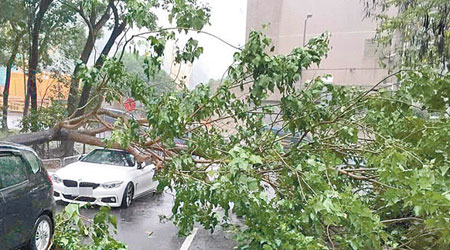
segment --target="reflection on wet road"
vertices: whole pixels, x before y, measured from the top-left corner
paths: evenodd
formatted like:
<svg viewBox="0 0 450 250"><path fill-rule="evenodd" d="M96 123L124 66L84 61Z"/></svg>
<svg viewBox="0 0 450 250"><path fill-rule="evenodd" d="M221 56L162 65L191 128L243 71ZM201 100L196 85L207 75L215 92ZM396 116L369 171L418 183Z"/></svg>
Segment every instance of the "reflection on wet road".
<svg viewBox="0 0 450 250"><path fill-rule="evenodd" d="M117 216L118 222L118 239L128 244L129 248L133 250L147 250L151 249L172 250L179 249L182 244L184 239L177 236L177 229L172 222L168 222L164 223L160 221L159 215L169 215L173 202L173 195L166 193L161 194L152 194L136 199L130 208L126 209L113 209L112 212Z"/></svg>
<svg viewBox="0 0 450 250"><path fill-rule="evenodd" d="M174 197L169 193L165 192L161 194L151 194L134 200L132 205L127 209L114 208L110 211L117 217L118 227L118 232L117 239L127 244L131 250L179 250L183 244L185 238L177 237L177 227L171 222L160 222L160 215L170 215ZM196 249L219 250L232 249L235 244L220 230L211 235L207 230L199 230L192 243L189 249ZM92 218L99 208L95 207L88 209L84 209L81 213L85 216ZM61 211L65 203L58 203L57 211Z"/></svg>

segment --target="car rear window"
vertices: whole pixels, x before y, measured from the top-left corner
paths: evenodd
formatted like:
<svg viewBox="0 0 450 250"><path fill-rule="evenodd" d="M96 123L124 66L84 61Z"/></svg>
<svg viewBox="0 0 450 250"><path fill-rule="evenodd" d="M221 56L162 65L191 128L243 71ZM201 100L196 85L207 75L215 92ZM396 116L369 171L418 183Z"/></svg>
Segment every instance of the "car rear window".
<svg viewBox="0 0 450 250"><path fill-rule="evenodd" d="M23 182L27 180L27 175L25 171L25 163L21 157L16 155L10 154L0 154L0 189L2 189L10 187Z"/></svg>
<svg viewBox="0 0 450 250"><path fill-rule="evenodd" d="M36 174L40 169L41 164L39 159L36 156L36 155L31 152L27 151L25 151L24 150L23 155L29 163L31 167L33 173Z"/></svg>

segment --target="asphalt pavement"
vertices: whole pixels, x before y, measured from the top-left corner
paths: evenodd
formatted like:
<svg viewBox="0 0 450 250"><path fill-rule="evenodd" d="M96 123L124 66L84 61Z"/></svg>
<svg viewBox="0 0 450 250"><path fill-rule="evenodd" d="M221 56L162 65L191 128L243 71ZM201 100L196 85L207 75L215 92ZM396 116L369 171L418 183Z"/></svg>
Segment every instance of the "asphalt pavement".
<svg viewBox="0 0 450 250"><path fill-rule="evenodd" d="M114 208L110 211L117 217L118 225L118 232L117 239L127 244L130 250L218 250L233 249L236 243L231 240L231 236L218 228L212 235L209 231L202 229L195 230L191 237L177 237L177 227L171 222L160 222L160 215L168 215L170 214L174 198L172 194L165 192L161 194L151 194L134 200L132 205L127 209ZM83 209L82 215L92 218L99 209L95 208ZM65 204L58 202L57 212L62 210Z"/></svg>

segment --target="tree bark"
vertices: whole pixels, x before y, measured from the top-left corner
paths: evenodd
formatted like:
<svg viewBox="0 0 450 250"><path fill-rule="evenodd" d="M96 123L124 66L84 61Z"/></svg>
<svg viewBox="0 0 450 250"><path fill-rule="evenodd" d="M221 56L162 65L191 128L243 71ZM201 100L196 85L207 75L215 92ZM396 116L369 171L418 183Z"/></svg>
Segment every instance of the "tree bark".
<svg viewBox="0 0 450 250"><path fill-rule="evenodd" d="M32 132L27 134L23 134L13 135L2 139L2 141L11 142L24 145L33 145L46 143L50 141L73 141L90 145L101 147L105 147L106 145L102 139L98 138L94 135L73 130L62 128L54 128L50 129L36 132ZM143 155L137 150L130 146L124 149L118 143L111 145L110 144L111 148L120 149L126 150L135 156L139 162L143 162L147 157Z"/></svg>
<svg viewBox="0 0 450 250"><path fill-rule="evenodd" d="M49 130L27 133L28 134L23 134L13 135L7 138L3 139L5 141L26 145L31 145L35 144L48 142L56 139L57 137L57 131L54 129L49 129Z"/></svg>
<svg viewBox="0 0 450 250"><path fill-rule="evenodd" d="M21 33L17 34L17 35L14 42L12 52L10 57L8 61L6 72L6 76L3 94L3 98L2 117L2 129L4 130L8 130L7 119L8 113L8 109L9 91L10 87L11 75L12 67L15 61L17 53L18 53L19 44L24 34L22 31Z"/></svg>
<svg viewBox="0 0 450 250"><path fill-rule="evenodd" d="M75 111L76 107L77 107L76 102L78 95L78 91L80 79L77 77L78 71L79 73L80 66L77 64L75 67L72 77L71 82L68 99L68 112L69 116ZM91 34L90 32L89 35L81 55L80 57L80 61L84 64L86 64L93 49L95 43L94 39Z"/></svg>
<svg viewBox="0 0 450 250"><path fill-rule="evenodd" d="M104 140L96 137L98 134L114 130L114 125L105 121L101 116L103 115L117 119L124 119L125 122L128 118L126 115L115 113L101 108L101 100L94 109L88 113L76 118L67 118L56 124L53 128L45 130L23 134L12 135L6 138L0 138L0 141L6 141L26 145L35 145L44 144L53 141L70 141L102 147L108 146L113 148L126 150L135 156L140 163L151 157L157 157L157 160L162 161L161 160L154 151L161 151L163 145L159 145L155 148L154 145L160 142L160 139L155 139L154 142L150 142L143 145L133 143L123 149L120 144L116 143L112 145L106 145ZM99 125L97 128L81 129L86 123L95 123ZM138 123L143 124L147 124L147 120L137 120ZM183 148L172 148L169 150L182 150Z"/></svg>
<svg viewBox="0 0 450 250"><path fill-rule="evenodd" d="M29 41L28 48L28 66L30 66L31 62L31 36L37 8L36 10L33 4L30 7L27 25ZM28 79L29 78L25 79L25 60L24 62L24 81L26 80L26 82L24 82L24 103L23 117L27 116L28 115L29 103L30 100L28 88ZM30 75L30 70L28 67L27 72L27 77L31 76Z"/></svg>
<svg viewBox="0 0 450 250"><path fill-rule="evenodd" d="M24 106L23 117L27 116L28 114L30 99L30 95L28 83L28 79L27 82L27 86L25 95ZM29 76L29 73L28 74Z"/></svg>

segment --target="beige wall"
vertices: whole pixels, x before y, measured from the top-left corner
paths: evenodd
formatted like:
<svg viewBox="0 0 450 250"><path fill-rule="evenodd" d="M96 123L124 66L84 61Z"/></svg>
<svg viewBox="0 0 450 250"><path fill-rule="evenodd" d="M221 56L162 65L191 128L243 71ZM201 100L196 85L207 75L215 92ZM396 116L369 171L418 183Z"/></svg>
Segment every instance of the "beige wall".
<svg viewBox="0 0 450 250"><path fill-rule="evenodd" d="M176 63L175 59L176 57L176 48L177 44L172 41L167 41L164 54L164 66L166 71L171 79L177 84L177 88L183 88L185 85L189 87L189 80L191 76L193 68L193 64L184 62L180 63Z"/></svg>
<svg viewBox="0 0 450 250"><path fill-rule="evenodd" d="M333 83L341 85L368 86L377 82L387 75L387 70L381 68L378 63L379 53L371 40L375 36L376 24L372 20L364 19L364 13L363 6L360 0L248 0L247 31L247 37L250 30L255 29L260 30L262 24L272 23L270 27L266 33L271 36L276 47L275 53L287 54L295 47L301 46L303 42L304 22L308 13L312 13L313 17L308 20L306 34L306 40L327 31L331 33L330 42L331 49L328 56L321 64L319 68L307 70L304 80L325 74L333 74Z"/></svg>

